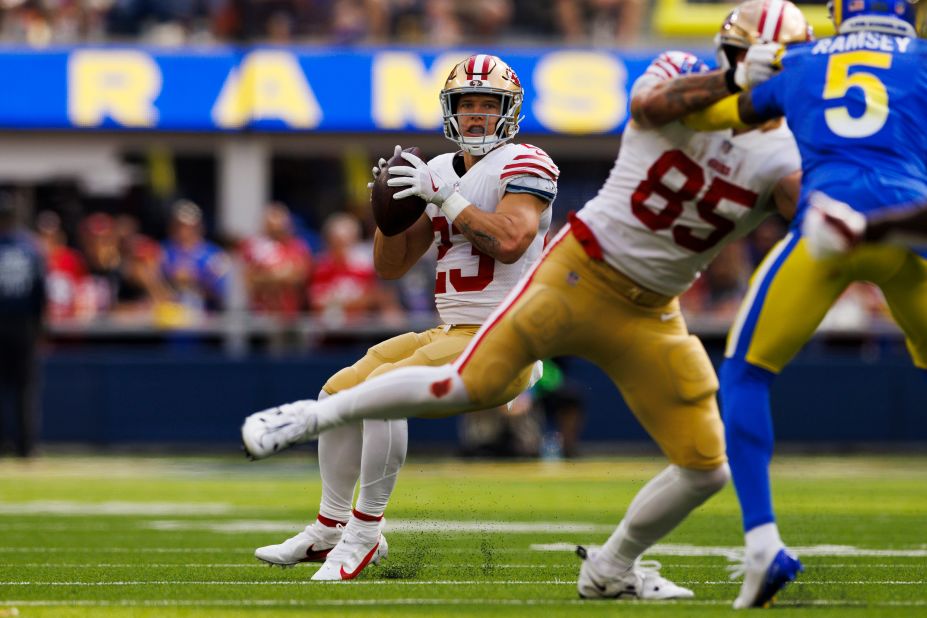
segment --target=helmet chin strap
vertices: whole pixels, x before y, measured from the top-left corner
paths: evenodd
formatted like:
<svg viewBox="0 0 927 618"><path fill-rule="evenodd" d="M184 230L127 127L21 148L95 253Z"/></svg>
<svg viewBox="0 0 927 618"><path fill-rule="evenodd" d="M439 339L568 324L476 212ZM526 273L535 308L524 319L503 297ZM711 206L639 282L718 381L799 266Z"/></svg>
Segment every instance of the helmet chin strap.
<svg viewBox="0 0 927 618"><path fill-rule="evenodd" d="M492 133L487 132L490 117L487 117L484 126L484 134L480 136L464 136L460 129L459 123L456 117L452 117L450 121L453 128L457 134L457 138L450 138L454 141L465 151L474 156L483 156L502 143L508 141L514 137L513 133L502 138L502 134L509 132L504 129L509 123L509 119L505 116L497 116L497 125L496 130Z"/></svg>
<svg viewBox="0 0 927 618"><path fill-rule="evenodd" d="M512 138L506 138L502 139L494 135L493 136L473 137L462 137L459 143L462 149L475 156L481 156L486 154L500 144Z"/></svg>

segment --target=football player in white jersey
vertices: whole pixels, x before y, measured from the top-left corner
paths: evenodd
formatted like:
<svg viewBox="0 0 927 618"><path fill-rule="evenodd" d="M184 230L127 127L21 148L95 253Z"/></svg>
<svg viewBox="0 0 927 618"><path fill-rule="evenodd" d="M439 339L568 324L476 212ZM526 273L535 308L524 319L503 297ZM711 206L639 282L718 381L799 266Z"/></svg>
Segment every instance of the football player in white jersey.
<svg viewBox="0 0 927 618"><path fill-rule="evenodd" d="M449 366L404 368L322 401L303 401L251 415L242 428L244 442L259 451L305 441L358 419L448 415L504 403L507 383L538 359L573 354L597 363L612 379L632 411L667 456L670 465L640 490L614 533L597 553L578 549L583 561L577 589L583 598L691 599L693 592L662 577L657 569L640 563L639 557L728 481L724 434L715 396L719 381L700 341L688 333L677 299L723 245L744 235L777 206L788 212L794 207L800 181L800 161L794 141L782 124L751 132L700 134L684 126L680 119L751 83L751 71L771 70L768 63L740 64L748 46L767 37L783 43L810 37L806 22L797 7L782 0L748 0L736 8L722 25L718 55L735 63L708 74L699 59L680 51L661 54L632 88L631 118L614 168L600 191L549 244L536 265L491 316L458 359Z"/></svg>
<svg viewBox="0 0 927 618"><path fill-rule="evenodd" d="M559 170L546 153L535 147L511 142L518 131L524 91L514 71L498 57L480 54L466 59L454 68L440 94L446 137L459 145L461 150L439 156L426 163L410 153L403 154L409 165L386 168L382 158L373 174L390 173L389 185L408 187L396 195L419 194L429 202L425 212L408 230L390 237L375 231L374 260L378 274L387 279L400 278L435 243L437 247L436 305L443 325L424 332L403 334L372 347L362 359L332 376L318 395L321 400L395 368L418 365L441 365L455 360L485 320L540 255L551 222L551 205L556 195ZM345 580L354 578L371 562L378 563L388 550L381 532L384 512L406 454L407 428L404 418L351 423L320 437L318 448L323 491L317 519L297 535L281 543L256 549L255 556L268 563L282 565L325 560L312 580ZM528 386L531 368L519 372L506 387L510 400ZM248 452L255 458L273 454L248 447ZM355 508L351 507L358 480L360 484Z"/></svg>

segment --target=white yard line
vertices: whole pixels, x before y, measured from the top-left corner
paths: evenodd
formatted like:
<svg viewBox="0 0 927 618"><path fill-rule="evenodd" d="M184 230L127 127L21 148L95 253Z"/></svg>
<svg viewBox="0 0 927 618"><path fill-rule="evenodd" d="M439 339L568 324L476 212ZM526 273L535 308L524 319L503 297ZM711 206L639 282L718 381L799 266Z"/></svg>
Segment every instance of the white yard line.
<svg viewBox="0 0 927 618"><path fill-rule="evenodd" d="M613 531L615 526L608 524L597 524L585 522L522 522L479 520L445 520L419 519L413 520L387 519L384 532L487 533L526 534L551 533L605 534ZM205 531L217 533L238 534L244 532L270 532L293 533L300 531L303 527L292 523L268 520L215 520L211 521L171 520L157 520L155 521L139 522L140 527L160 531Z"/></svg>
<svg viewBox="0 0 927 618"><path fill-rule="evenodd" d="M312 582L302 579L292 580L269 580L265 581L243 580L234 581L228 580L138 580L105 582L67 581L44 582L40 581L22 581L0 582L0 588L5 586L108 587L163 585L177 586L182 585L213 586L225 586L229 585L240 586L315 586L320 585L373 586L392 585L407 586L431 586L520 585L577 585L574 579L564 580L556 579L552 580L532 581L511 580L507 581L480 580L443 580L421 581L391 580L368 580Z"/></svg>
<svg viewBox="0 0 927 618"><path fill-rule="evenodd" d="M15 600L3 601L0 605L8 607L224 607L276 607L375 606L430 606L451 605L542 606L590 605L601 605L602 601L587 601L579 599L488 599L471 598L461 599L418 598L379 599L313 600L282 599L180 600L135 600L112 601L78 600L69 601L57 600ZM841 606L852 607L927 607L927 601L857 601L842 599L818 599L799 601L779 600L775 607ZM647 601L646 605L693 605L730 606L729 600L689 600L685 601ZM636 601L628 601L628 606L637 605ZM614 605L620 606L623 602L615 600Z"/></svg>
<svg viewBox="0 0 927 618"><path fill-rule="evenodd" d="M0 563L0 568L51 568L55 569L78 568L129 568L136 569L142 566L149 568L171 568L175 567L194 568L215 568L272 569L272 565L256 561L252 563L203 563L185 562L163 563L136 562L132 563L54 562ZM805 566L814 569L850 568L854 569L895 569L916 567L927 569L927 564L882 563L876 564L863 562L855 563L821 563L805 561ZM493 564L492 569L535 569L539 568L550 569L578 570L579 562L572 564L527 563L523 564ZM678 568L723 568L729 563L671 562L663 561L663 567ZM424 568L480 568L482 565L471 562L434 562L419 564ZM313 564L303 563L298 566L303 569L312 568Z"/></svg>
<svg viewBox="0 0 927 618"><path fill-rule="evenodd" d="M122 501L88 502L48 500L39 500L19 503L0 503L0 515L13 515L34 514L68 516L101 515L143 515L152 516L175 515L219 515L231 513L235 507L228 503L184 502L142 502Z"/></svg>
<svg viewBox="0 0 927 618"><path fill-rule="evenodd" d="M254 549L246 547L233 548L223 547L123 547L81 546L77 547L45 545L20 547L0 547L0 554L34 553L38 555L47 555L51 552L66 552L70 554L243 554L252 555ZM882 549L835 545L816 545L791 547L801 558L814 557L844 557L919 558L927 557L927 549ZM700 546L681 544L657 544L647 552L646 556L709 557L736 558L742 555L742 548L735 546ZM543 544L532 544L526 548L493 548L493 554L518 554L529 555L533 552L575 552L577 542L559 542ZM480 552L479 547L472 546L464 548L445 547L435 550L449 554L470 554ZM595 544L586 544L586 548L597 548Z"/></svg>
<svg viewBox="0 0 927 618"><path fill-rule="evenodd" d="M420 581L392 580L367 580L344 582L310 582L301 579L295 580L241 581L217 580L136 580L103 582L89 581L57 581L53 582L33 581L18 581L0 582L0 587L9 586L46 586L105 587L163 585L179 586L184 585L211 586L241 585L258 586L298 586L326 584L331 585L370 586L388 585L405 586L458 586L509 585L513 586L556 585L564 585L575 586L575 579L564 580L560 579L534 581L520 580L442 580ZM814 585L852 585L857 586L880 585L925 585L925 580L858 580L854 581L838 580L824 580L800 581L790 583L791 586ZM691 585L739 585L740 581L724 580L705 581L695 580L677 580L678 584Z"/></svg>
<svg viewBox="0 0 927 618"><path fill-rule="evenodd" d="M137 554L162 553L166 554L175 553L185 554L190 553L242 553L253 554L253 549L232 549L225 547L182 548L172 547L165 548L127 547L91 547L85 546L77 547L44 545L46 546L20 547L0 547L0 553L33 553L45 555L52 551L67 552L71 554L96 553L114 553Z"/></svg>
<svg viewBox="0 0 927 618"><path fill-rule="evenodd" d="M927 557L927 549L873 549L842 545L816 545L812 546L792 546L788 548L800 557L817 556L877 557ZM742 556L744 549L740 546L700 546L684 544L657 544L648 550L646 555L677 556L717 556L731 558ZM577 544L570 542L558 542L543 544L531 544L529 548L535 551L562 552L574 552ZM597 548L597 545L587 545L586 548Z"/></svg>

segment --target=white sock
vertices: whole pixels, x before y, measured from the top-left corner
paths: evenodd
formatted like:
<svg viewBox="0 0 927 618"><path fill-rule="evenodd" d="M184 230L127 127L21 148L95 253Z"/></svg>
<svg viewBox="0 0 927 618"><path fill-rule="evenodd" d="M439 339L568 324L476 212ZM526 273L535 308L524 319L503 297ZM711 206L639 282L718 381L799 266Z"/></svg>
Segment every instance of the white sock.
<svg viewBox="0 0 927 618"><path fill-rule="evenodd" d="M776 522L771 522L753 528L745 533L746 553L749 560L756 560L764 563L772 558L784 545L781 539Z"/></svg>
<svg viewBox="0 0 927 618"><path fill-rule="evenodd" d="M361 423L352 423L320 435L318 442L318 455L320 474L322 482L322 492L319 509L319 514L330 519L342 522L348 522L352 509L354 492L360 473L362 463L363 428ZM319 400L325 400L329 396L324 390L319 393Z"/></svg>
<svg viewBox="0 0 927 618"><path fill-rule="evenodd" d="M407 420L364 420L363 425L363 449L358 496L356 509L364 514L380 516L384 513L390 497L396 483L399 471L405 460L408 442Z"/></svg>
<svg viewBox="0 0 927 618"><path fill-rule="evenodd" d="M614 573L626 570L650 547L680 524L687 515L724 486L730 476L729 467L725 464L711 471L693 470L670 465L643 487L633 500L617 529L606 542L599 554L600 559Z"/></svg>
<svg viewBox="0 0 927 618"><path fill-rule="evenodd" d="M358 510L354 510L345 530L345 535L356 535L367 541L374 541L380 533L380 528L382 524L382 516L378 517L372 517Z"/></svg>
<svg viewBox="0 0 927 618"><path fill-rule="evenodd" d="M394 370L333 395L318 403L313 410L318 416L317 430L323 432L356 421L368 419L402 419L427 413L438 415L447 415L472 409L466 389L459 375L451 364L437 367L408 367Z"/></svg>

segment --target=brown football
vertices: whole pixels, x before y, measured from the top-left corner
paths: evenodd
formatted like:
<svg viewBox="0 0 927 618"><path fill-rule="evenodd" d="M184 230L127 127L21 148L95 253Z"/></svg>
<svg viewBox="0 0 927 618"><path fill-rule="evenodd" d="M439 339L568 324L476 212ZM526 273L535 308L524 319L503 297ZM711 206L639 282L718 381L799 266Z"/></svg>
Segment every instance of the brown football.
<svg viewBox="0 0 927 618"><path fill-rule="evenodd" d="M391 178L387 168L394 166L406 166L411 165L404 159L398 155L388 160L387 167L375 180L371 193L371 203L374 219L378 227L385 236L395 236L408 228L422 215L428 202L417 196L413 196L397 200L392 196L409 187L389 187L387 181ZM404 152L408 152L422 158L422 151L417 147L404 148Z"/></svg>

